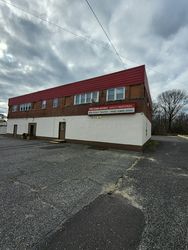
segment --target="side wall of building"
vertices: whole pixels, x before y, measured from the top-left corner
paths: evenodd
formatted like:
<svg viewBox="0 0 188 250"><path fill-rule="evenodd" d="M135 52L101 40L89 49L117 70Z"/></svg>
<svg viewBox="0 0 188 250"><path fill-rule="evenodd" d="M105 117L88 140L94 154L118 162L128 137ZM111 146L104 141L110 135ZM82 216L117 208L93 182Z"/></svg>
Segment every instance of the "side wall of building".
<svg viewBox="0 0 188 250"><path fill-rule="evenodd" d="M148 119L144 114L143 116L143 123L142 130L143 128L142 135L143 135L142 140L143 146L151 137L151 123L149 119L148 121Z"/></svg>
<svg viewBox="0 0 188 250"><path fill-rule="evenodd" d="M6 134L7 132L7 126L5 125L1 126L0 124L0 134Z"/></svg>
<svg viewBox="0 0 188 250"><path fill-rule="evenodd" d="M65 138L71 140L88 141L109 143L122 144L142 146L151 136L151 124L150 122L143 113L135 113L137 114L123 115L113 115L93 116L91 117L86 115L78 116L67 116L32 118L27 118L9 119L8 121L7 134L13 134L13 128L16 123L17 125L17 134L21 135L24 133L28 133L28 123L36 123L36 136L41 137L47 137L58 138L59 128L59 122L66 122L66 129Z"/></svg>

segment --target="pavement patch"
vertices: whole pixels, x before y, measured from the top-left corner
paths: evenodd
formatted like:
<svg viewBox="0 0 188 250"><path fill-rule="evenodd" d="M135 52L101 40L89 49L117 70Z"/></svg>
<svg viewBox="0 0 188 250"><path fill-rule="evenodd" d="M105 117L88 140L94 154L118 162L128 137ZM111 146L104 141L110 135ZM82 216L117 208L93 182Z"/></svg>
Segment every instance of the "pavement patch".
<svg viewBox="0 0 188 250"><path fill-rule="evenodd" d="M80 211L74 216L63 224L61 229L50 236L50 237L35 248L39 250L51 250L55 249L57 250L64 249L68 250L77 249L96 249L100 250L109 249L122 249L137 250L145 224L144 220L144 216L141 210L131 206L127 200L118 195L101 195L91 203Z"/></svg>
<svg viewBox="0 0 188 250"><path fill-rule="evenodd" d="M110 183L116 183L116 181L133 163L138 155L137 153L131 153L121 150L108 150L88 149L87 145L72 144L68 143L64 144L52 144L47 141L40 141L36 140L30 141L24 140L20 140L10 137L8 138L0 136L1 144L0 179L0 249L4 250L13 249L33 249L37 243L46 238L58 230L64 222L76 214L76 213L96 199L101 193L103 187Z"/></svg>

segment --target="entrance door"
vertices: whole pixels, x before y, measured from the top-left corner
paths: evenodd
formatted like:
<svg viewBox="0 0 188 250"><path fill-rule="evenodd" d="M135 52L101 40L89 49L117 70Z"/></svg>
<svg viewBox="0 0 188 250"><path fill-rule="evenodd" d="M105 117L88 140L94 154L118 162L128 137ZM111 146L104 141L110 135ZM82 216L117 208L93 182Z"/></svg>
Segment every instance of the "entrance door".
<svg viewBox="0 0 188 250"><path fill-rule="evenodd" d="M17 124L14 124L13 131L13 136L16 136L17 134Z"/></svg>
<svg viewBox="0 0 188 250"><path fill-rule="evenodd" d="M60 122L59 125L59 139L64 140L65 140L65 136L66 124L65 122Z"/></svg>
<svg viewBox="0 0 188 250"><path fill-rule="evenodd" d="M31 138L36 136L36 123L29 123L28 126L28 133Z"/></svg>

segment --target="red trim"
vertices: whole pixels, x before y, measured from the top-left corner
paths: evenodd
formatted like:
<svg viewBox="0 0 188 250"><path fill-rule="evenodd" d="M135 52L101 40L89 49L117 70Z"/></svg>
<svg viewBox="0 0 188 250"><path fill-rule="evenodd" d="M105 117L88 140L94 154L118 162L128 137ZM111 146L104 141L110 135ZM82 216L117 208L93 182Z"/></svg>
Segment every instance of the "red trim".
<svg viewBox="0 0 188 250"><path fill-rule="evenodd" d="M127 103L129 104L125 104L109 105L103 106L91 107L90 106L89 111L102 110L117 109L130 108L134 108L136 107L135 103Z"/></svg>
<svg viewBox="0 0 188 250"><path fill-rule="evenodd" d="M99 91L104 90L110 88L124 86L142 84L140 83L145 83L145 66L143 65L137 67L105 75L85 80L56 87L40 91L25 95L12 98L9 99L9 105L16 105L31 102L37 102L42 100L46 100L66 96L71 96L76 94L88 92L93 91Z"/></svg>

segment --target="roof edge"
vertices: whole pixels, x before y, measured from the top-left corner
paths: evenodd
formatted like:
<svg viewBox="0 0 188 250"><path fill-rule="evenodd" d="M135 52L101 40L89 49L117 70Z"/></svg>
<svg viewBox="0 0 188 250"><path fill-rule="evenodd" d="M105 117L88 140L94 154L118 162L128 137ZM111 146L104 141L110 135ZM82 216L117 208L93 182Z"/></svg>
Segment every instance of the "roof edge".
<svg viewBox="0 0 188 250"><path fill-rule="evenodd" d="M18 96L15 96L8 99L8 101L9 99L8 104L10 100L14 100L16 98L26 97L27 96L33 94L39 93L47 90L51 90L64 86L71 85L79 83L82 83L86 81L97 79L112 75L118 74L122 72L135 70L135 69L139 68L143 68L143 69L146 75L145 64L142 65L138 66L132 68L126 69L119 71L114 72L103 75L98 76L89 78L74 82L71 82L66 84L62 84L54 87L41 90L33 92L30 92L30 93Z"/></svg>

